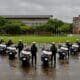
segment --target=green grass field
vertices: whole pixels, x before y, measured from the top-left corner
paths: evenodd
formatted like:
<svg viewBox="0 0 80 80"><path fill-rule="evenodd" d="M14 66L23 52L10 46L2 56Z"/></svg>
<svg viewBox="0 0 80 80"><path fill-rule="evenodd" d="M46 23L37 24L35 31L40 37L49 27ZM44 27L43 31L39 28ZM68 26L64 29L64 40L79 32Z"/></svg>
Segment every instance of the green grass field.
<svg viewBox="0 0 80 80"><path fill-rule="evenodd" d="M66 40L69 40L71 42L75 42L77 40L75 39L80 39L80 36L0 36L0 38L3 38L6 42L8 39L12 39L15 43L19 41L20 40L21 40L25 43L30 43L34 41L36 41L38 43L49 43L53 42L53 41L57 43L58 42L66 42Z"/></svg>

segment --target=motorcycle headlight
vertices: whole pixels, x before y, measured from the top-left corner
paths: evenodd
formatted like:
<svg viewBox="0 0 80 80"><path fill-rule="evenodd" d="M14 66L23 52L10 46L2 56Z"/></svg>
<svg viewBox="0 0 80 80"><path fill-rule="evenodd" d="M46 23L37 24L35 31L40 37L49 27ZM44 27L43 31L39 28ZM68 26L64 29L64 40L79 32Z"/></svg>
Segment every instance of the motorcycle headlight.
<svg viewBox="0 0 80 80"><path fill-rule="evenodd" d="M65 53L62 54L65 55Z"/></svg>
<svg viewBox="0 0 80 80"><path fill-rule="evenodd" d="M45 58L45 62L46 61L49 59Z"/></svg>
<svg viewBox="0 0 80 80"><path fill-rule="evenodd" d="M12 55L12 53L8 53L11 55Z"/></svg>
<svg viewBox="0 0 80 80"><path fill-rule="evenodd" d="M23 58L23 60L26 60L26 58Z"/></svg>

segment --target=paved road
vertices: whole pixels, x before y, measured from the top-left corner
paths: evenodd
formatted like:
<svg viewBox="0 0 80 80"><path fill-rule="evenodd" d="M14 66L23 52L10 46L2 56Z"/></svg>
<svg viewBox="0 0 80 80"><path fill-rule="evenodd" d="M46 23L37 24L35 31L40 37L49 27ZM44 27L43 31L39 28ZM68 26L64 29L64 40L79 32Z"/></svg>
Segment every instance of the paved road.
<svg viewBox="0 0 80 80"><path fill-rule="evenodd" d="M40 54L41 56L41 45L39 45L38 60L36 68L34 68L36 67L31 65L25 68L21 67L21 63L20 63L19 59L14 59L16 60L10 61L8 58L8 56L1 56L0 54L0 80L80 80L80 57L78 56L74 57L70 57L69 61L67 60L63 61L59 61L57 58L57 61L56 68L52 67L52 68L50 67L46 68L41 65Z"/></svg>

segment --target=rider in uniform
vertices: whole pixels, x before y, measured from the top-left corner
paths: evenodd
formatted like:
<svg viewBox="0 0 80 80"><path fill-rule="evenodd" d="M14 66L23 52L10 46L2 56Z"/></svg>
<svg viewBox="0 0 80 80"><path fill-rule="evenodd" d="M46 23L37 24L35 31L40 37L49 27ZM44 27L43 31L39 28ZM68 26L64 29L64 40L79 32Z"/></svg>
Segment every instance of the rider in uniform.
<svg viewBox="0 0 80 80"><path fill-rule="evenodd" d="M36 55L37 51L36 42L32 42L31 50L32 58L32 66L35 59L35 66L37 62L37 53Z"/></svg>
<svg viewBox="0 0 80 80"><path fill-rule="evenodd" d="M13 43L13 42L10 38L6 44L8 48L9 47L14 44Z"/></svg>
<svg viewBox="0 0 80 80"><path fill-rule="evenodd" d="M79 47L79 52L80 50L80 42L78 38L76 41L76 42Z"/></svg>
<svg viewBox="0 0 80 80"><path fill-rule="evenodd" d="M4 39L2 38L1 37L0 44L4 43Z"/></svg>
<svg viewBox="0 0 80 80"><path fill-rule="evenodd" d="M54 58L54 63L56 63L56 58L57 48L54 42L52 42L52 47L51 45L50 49L52 53L51 58L51 65L53 62L53 56Z"/></svg>
<svg viewBox="0 0 80 80"><path fill-rule="evenodd" d="M22 41L23 40L19 40L17 47L18 51L18 56L20 59L20 54L24 47L24 45Z"/></svg>
<svg viewBox="0 0 80 80"><path fill-rule="evenodd" d="M68 57L69 59L70 48L72 44L68 41L70 40L67 40L66 43L66 45L68 49Z"/></svg>

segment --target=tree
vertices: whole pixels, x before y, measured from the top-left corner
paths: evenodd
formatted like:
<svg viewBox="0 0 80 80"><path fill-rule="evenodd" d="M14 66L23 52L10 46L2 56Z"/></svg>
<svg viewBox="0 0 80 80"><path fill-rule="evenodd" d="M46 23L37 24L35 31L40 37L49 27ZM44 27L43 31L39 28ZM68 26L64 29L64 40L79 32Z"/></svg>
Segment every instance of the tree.
<svg viewBox="0 0 80 80"><path fill-rule="evenodd" d="M5 24L3 30L4 28L5 33L10 34L22 34L26 33L29 27L29 26L26 25L20 21L16 20L10 20Z"/></svg>
<svg viewBox="0 0 80 80"><path fill-rule="evenodd" d="M7 21L4 17L0 16L0 26L4 26Z"/></svg>
<svg viewBox="0 0 80 80"><path fill-rule="evenodd" d="M48 23L50 28L51 27L52 34L53 33L57 33L59 27L63 25L64 23L64 22L55 18L56 19L49 19L47 25Z"/></svg>
<svg viewBox="0 0 80 80"><path fill-rule="evenodd" d="M49 19L47 23L39 25L35 25L31 26L31 27L18 20L7 20L6 18L2 17L0 17L0 33L4 33L7 34L5 33L10 34L27 34L25 33L33 34L37 32L43 32L44 33L49 32L51 34L58 34L59 33L60 35L61 32L68 33L72 32L72 24L66 23L60 20L55 18L56 19Z"/></svg>
<svg viewBox="0 0 80 80"><path fill-rule="evenodd" d="M4 27L5 32L8 34L19 34L21 30L19 25L13 24L6 24Z"/></svg>
<svg viewBox="0 0 80 80"><path fill-rule="evenodd" d="M66 23L65 23L60 27L57 29L60 30L62 32L68 33L71 32L72 27L70 25L72 24Z"/></svg>

